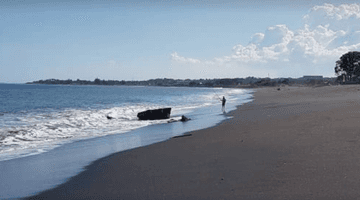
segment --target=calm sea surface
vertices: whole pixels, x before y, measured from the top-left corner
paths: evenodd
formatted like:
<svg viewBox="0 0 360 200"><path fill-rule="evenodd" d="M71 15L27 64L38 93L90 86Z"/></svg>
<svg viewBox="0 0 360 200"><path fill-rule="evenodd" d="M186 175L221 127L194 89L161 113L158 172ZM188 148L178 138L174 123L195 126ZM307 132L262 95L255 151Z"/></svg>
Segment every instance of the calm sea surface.
<svg viewBox="0 0 360 200"><path fill-rule="evenodd" d="M0 161L2 161L44 153L68 143L87 139L116 134L121 134L150 125L167 123L168 120L140 121L137 118L137 113L149 109L154 109L164 107L172 107L171 118L179 119L181 115L186 115L202 108L218 106L220 112L221 104L219 97L225 96L228 104L235 103L239 104L247 102L251 96L250 90L216 88L160 87L90 86L68 86L9 84L0 84ZM109 120L106 116L110 116L114 118Z"/></svg>

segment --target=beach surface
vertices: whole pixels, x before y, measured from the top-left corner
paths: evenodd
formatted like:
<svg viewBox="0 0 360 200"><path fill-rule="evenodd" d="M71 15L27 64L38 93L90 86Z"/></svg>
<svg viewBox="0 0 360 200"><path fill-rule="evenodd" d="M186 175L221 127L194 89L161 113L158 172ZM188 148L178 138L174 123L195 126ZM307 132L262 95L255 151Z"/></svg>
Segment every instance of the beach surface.
<svg viewBox="0 0 360 200"><path fill-rule="evenodd" d="M254 95L254 101L240 106L228 115L234 116L214 127L188 133L183 136L151 145L117 153L93 162L82 172L55 188L41 193L28 199L217 199L357 199L360 195L360 85L309 87L290 87L257 89Z"/></svg>

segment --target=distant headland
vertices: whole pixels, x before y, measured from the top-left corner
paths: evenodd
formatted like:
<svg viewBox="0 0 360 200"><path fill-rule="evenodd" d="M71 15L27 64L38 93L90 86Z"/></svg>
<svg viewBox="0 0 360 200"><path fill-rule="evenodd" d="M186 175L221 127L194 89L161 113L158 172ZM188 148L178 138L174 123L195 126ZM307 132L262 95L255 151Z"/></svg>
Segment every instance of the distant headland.
<svg viewBox="0 0 360 200"><path fill-rule="evenodd" d="M67 79L69 80L63 80L53 79L41 80L25 83L28 84L38 84L61 85L105 85L112 86L116 85L123 86L164 86L187 87L226 87L249 88L262 87L267 86L274 87L284 85L302 85L306 86L313 85L327 85L340 84L336 77L311 76L304 76L300 78L259 78L255 77L237 78L230 78L208 79L170 79L166 78L160 79L152 79L140 81L131 81L105 80L101 80L97 78L93 81L79 79L75 80Z"/></svg>

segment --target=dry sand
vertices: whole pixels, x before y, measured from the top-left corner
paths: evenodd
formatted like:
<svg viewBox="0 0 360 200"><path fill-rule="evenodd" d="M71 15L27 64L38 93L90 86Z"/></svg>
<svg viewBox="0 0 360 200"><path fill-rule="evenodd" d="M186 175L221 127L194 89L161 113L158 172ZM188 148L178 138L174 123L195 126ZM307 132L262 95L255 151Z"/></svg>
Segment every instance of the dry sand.
<svg viewBox="0 0 360 200"><path fill-rule="evenodd" d="M175 138L159 143L112 155L94 162L83 172L56 188L39 194L32 199L217 199L360 199L360 86L339 86L291 88L283 88L279 91L274 88L258 89L254 95L254 101L240 107L230 114L233 118L225 121L218 126L193 132L188 136Z"/></svg>

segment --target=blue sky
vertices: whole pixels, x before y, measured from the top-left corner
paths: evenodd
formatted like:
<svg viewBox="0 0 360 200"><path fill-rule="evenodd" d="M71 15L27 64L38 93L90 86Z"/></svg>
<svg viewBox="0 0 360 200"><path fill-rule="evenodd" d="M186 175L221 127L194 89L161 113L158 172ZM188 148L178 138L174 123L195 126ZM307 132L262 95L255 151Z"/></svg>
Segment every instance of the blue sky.
<svg viewBox="0 0 360 200"><path fill-rule="evenodd" d="M296 62L303 59L292 58L288 53L276 54L277 61L255 59L245 62L236 45L241 45L240 49L249 48L255 33L263 33L268 42L261 41L257 43L257 49L262 48L259 54L263 55L267 47L280 43L277 39L282 38L267 28L285 24L287 29L296 35L304 26L304 16L310 13L312 8L317 5L323 5L326 1L299 2L295 1L230 1L225 0L201 1L117 1L113 0L81 1L21 1L0 1L0 82L18 83L51 78L92 80L96 78L122 80L145 80L155 78L208 78L256 76L263 77L268 75L272 77L283 76L299 77L305 74L320 74L333 77L333 65L321 62L327 58L311 57L309 63L314 63L306 71L303 67L288 65L289 61ZM332 57L333 60L342 55L340 51ZM308 56L305 49L303 55ZM318 65L318 70L312 71ZM333 6L340 6L334 2ZM280 65L287 68L279 68Z"/></svg>

